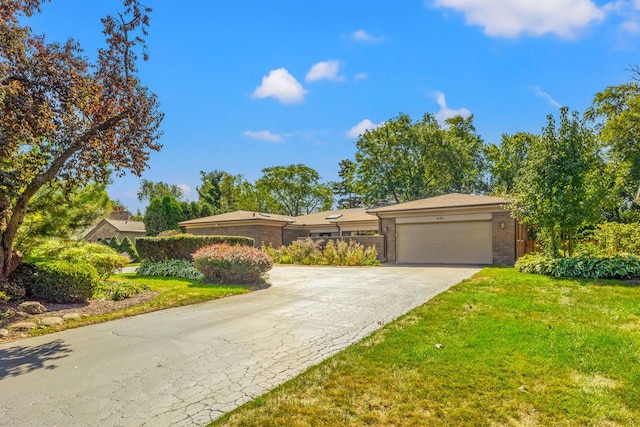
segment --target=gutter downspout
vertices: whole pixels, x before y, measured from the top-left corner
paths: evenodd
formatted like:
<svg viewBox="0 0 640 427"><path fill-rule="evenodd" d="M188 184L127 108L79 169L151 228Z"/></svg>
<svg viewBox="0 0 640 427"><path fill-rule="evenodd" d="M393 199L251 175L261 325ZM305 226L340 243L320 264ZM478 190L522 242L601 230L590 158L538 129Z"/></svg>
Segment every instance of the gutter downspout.
<svg viewBox="0 0 640 427"><path fill-rule="evenodd" d="M388 242L387 241L388 238L386 233L382 233L384 237L384 257L383 262L387 262L388 258L387 253ZM372 213L378 218L378 231L380 234L382 231L382 220L379 215L377 211Z"/></svg>

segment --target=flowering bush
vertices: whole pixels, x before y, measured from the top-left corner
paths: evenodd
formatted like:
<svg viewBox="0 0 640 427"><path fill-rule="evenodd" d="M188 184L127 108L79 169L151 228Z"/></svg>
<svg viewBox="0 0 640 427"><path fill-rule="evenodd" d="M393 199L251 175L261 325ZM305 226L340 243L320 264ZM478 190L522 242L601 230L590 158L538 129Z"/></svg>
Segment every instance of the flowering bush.
<svg viewBox="0 0 640 427"><path fill-rule="evenodd" d="M272 268L273 264L273 260L265 253L259 249L247 246L223 244L215 244L210 246L204 247L192 254L194 266L205 276L206 281L217 283L240 284L258 284L264 282L264 274Z"/></svg>
<svg viewBox="0 0 640 427"><path fill-rule="evenodd" d="M284 264L321 265L346 266L350 266L381 265L377 258L377 251L374 245L366 248L363 245L351 240L347 241L343 240L329 240L323 248L323 240L304 239L295 241L289 247L283 246L277 249L270 247L263 247L264 251L273 258L275 263Z"/></svg>

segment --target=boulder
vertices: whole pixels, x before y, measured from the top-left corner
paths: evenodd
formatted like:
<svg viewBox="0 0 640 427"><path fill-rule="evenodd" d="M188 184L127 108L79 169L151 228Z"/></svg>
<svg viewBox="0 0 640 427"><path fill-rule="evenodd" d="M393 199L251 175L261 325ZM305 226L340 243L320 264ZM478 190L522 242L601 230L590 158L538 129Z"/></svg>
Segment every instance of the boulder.
<svg viewBox="0 0 640 427"><path fill-rule="evenodd" d="M60 325L64 323L63 319L59 317L46 317L42 319L41 318L41 323L46 326L55 326Z"/></svg>
<svg viewBox="0 0 640 427"><path fill-rule="evenodd" d="M0 339L4 338L9 335L9 331L7 329L1 328L0 331Z"/></svg>
<svg viewBox="0 0 640 427"><path fill-rule="evenodd" d="M19 322L11 325L10 326L12 329L20 331L28 331L34 329L36 326L36 324L32 322Z"/></svg>
<svg viewBox="0 0 640 427"><path fill-rule="evenodd" d="M79 320L81 317L82 316L78 313L66 313L68 314L64 314L62 318L66 321L73 320Z"/></svg>
<svg viewBox="0 0 640 427"><path fill-rule="evenodd" d="M36 301L26 301L22 303L18 306L20 310L32 315L36 314L40 314L46 312L47 310L42 304Z"/></svg>

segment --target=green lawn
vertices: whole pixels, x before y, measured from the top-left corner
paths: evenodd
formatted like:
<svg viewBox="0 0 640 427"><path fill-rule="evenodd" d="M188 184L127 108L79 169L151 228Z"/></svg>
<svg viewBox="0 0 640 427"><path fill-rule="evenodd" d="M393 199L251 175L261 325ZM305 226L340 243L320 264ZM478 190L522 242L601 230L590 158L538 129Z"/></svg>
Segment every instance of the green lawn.
<svg viewBox="0 0 640 427"><path fill-rule="evenodd" d="M505 268L486 268L481 272L340 353L276 389L215 421L212 425L273 426L408 425L434 426L632 426L640 424L640 286L624 286L621 282L560 279L524 274Z"/></svg>
<svg viewBox="0 0 640 427"><path fill-rule="evenodd" d="M140 314L167 308L192 304L225 297L231 295L240 294L250 292L246 287L238 286L224 286L202 283L192 280L177 278L138 276L134 273L115 274L109 279L114 281L129 282L135 284L146 284L151 290L160 293L154 298L144 303L113 312L86 317L79 320L66 322L61 326L38 328L33 331L33 335L40 335L65 329L97 323Z"/></svg>

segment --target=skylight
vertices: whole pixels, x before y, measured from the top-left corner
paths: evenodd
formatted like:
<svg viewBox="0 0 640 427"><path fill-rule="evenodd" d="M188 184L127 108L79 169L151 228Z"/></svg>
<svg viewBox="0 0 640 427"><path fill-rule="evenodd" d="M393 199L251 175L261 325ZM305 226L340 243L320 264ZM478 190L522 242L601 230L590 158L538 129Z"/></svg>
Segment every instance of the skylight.
<svg viewBox="0 0 640 427"><path fill-rule="evenodd" d="M333 219L337 219L343 216L343 214L334 214L327 216L326 219L329 220Z"/></svg>

